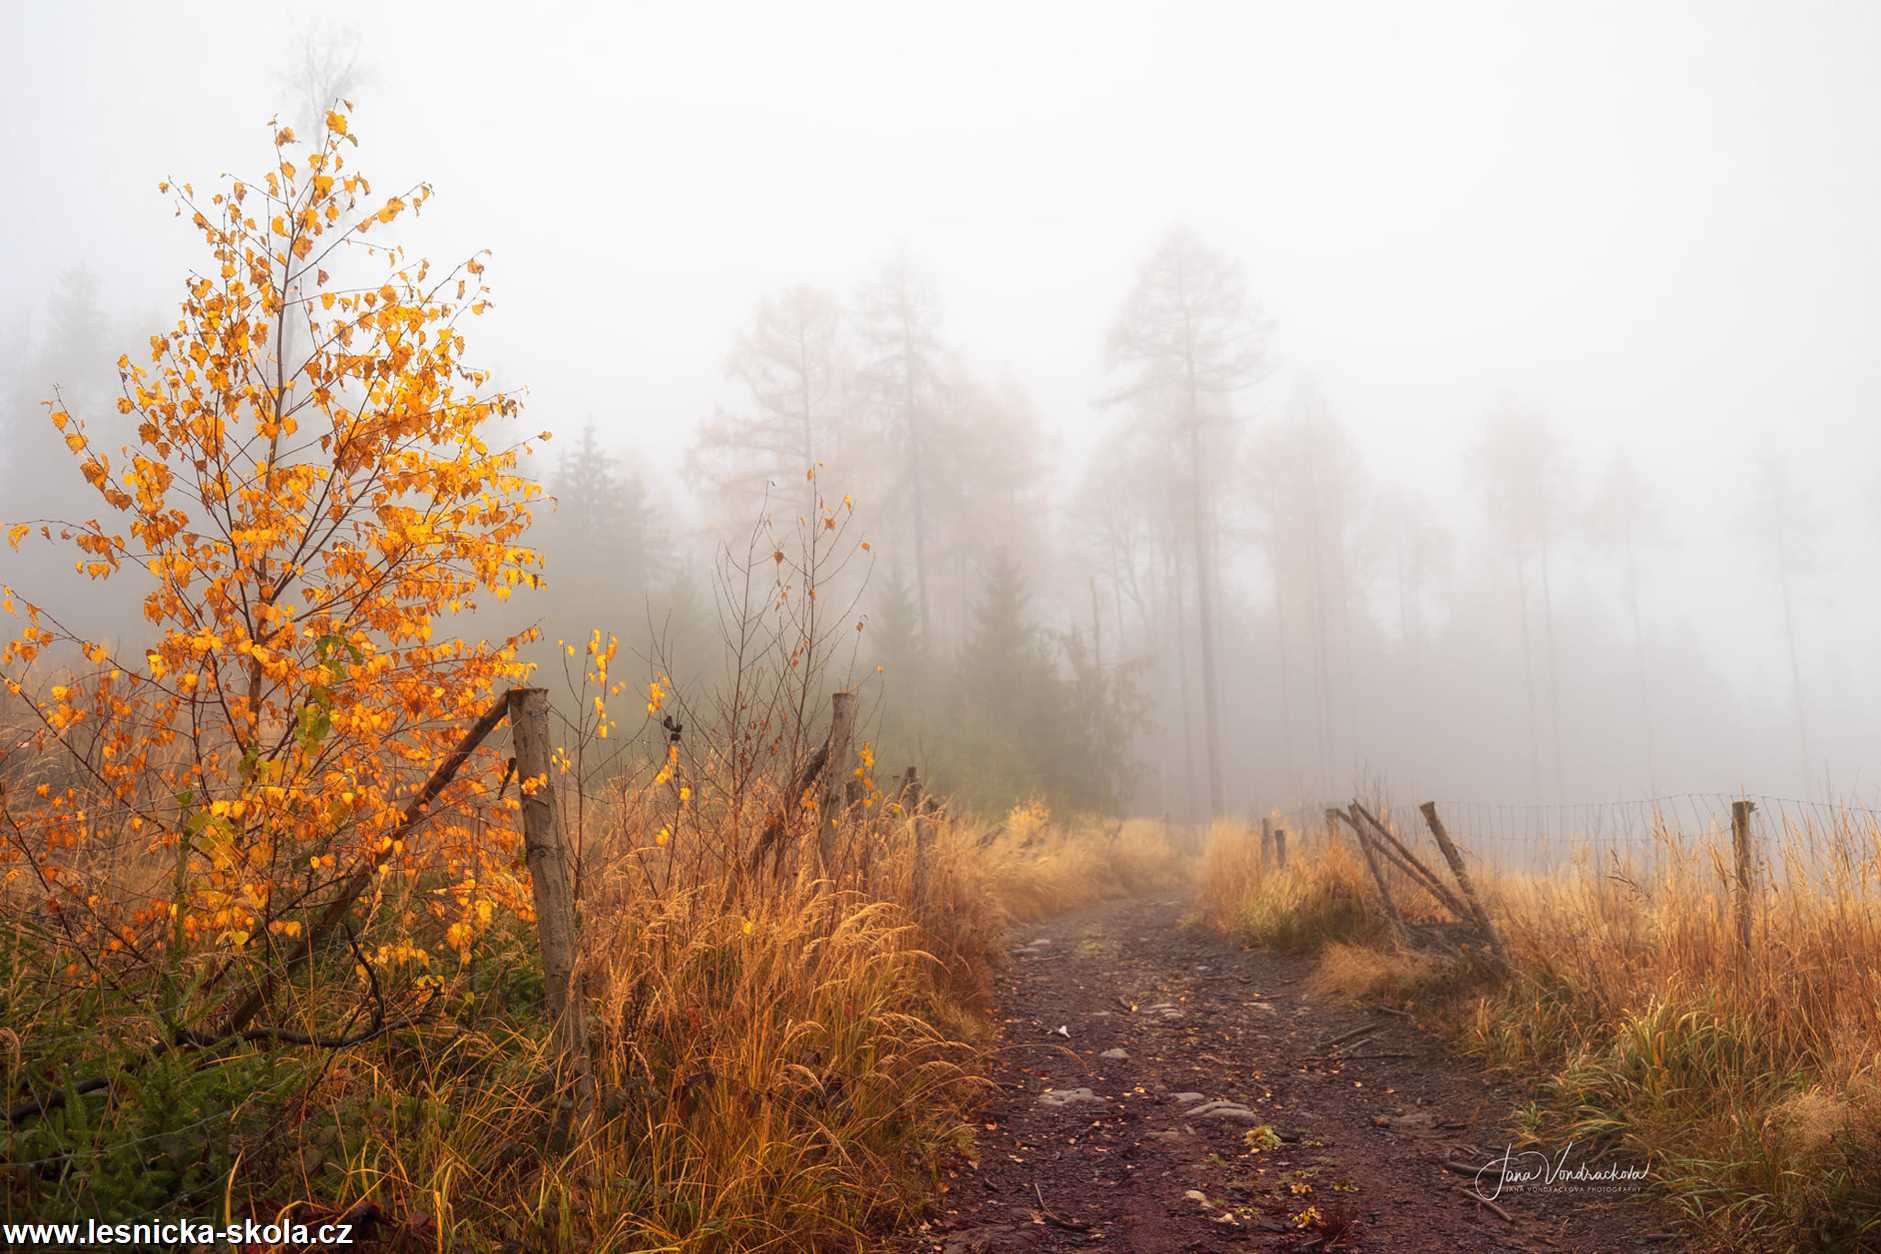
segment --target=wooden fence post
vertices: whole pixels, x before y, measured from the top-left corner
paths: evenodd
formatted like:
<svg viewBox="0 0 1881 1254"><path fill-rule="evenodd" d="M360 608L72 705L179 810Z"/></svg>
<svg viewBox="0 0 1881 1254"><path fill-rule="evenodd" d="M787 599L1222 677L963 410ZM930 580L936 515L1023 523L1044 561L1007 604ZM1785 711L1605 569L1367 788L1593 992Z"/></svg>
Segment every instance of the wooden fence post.
<svg viewBox="0 0 1881 1254"><path fill-rule="evenodd" d="M1428 800L1419 807L1433 836L1439 845L1467 902L1474 921L1496 958L1507 967L1508 956L1500 938L1486 912L1469 876L1459 849L1451 838L1438 815L1435 803Z"/></svg>
<svg viewBox="0 0 1881 1254"><path fill-rule="evenodd" d="M1369 837L1357 816L1357 805L1355 802L1349 821L1384 905L1394 933L1399 940L1408 944L1409 932L1391 894Z"/></svg>
<svg viewBox="0 0 1881 1254"><path fill-rule="evenodd" d="M850 692L832 693L831 722L827 745L827 764L825 769L818 840L819 875L832 881L836 872L836 832L850 774L851 745L854 719L854 694Z"/></svg>
<svg viewBox="0 0 1881 1254"><path fill-rule="evenodd" d="M1284 829L1276 828L1273 835L1274 843L1274 850L1278 867L1284 869L1287 863L1287 834Z"/></svg>
<svg viewBox="0 0 1881 1254"><path fill-rule="evenodd" d="M924 906L927 897L930 872L932 826L924 812L922 786L916 766L910 766L905 770L900 801L904 811L910 818L913 835L913 861L911 887L911 898L916 907Z"/></svg>
<svg viewBox="0 0 1881 1254"><path fill-rule="evenodd" d="M1732 825L1736 872L1736 921L1740 945L1747 954L1752 946L1756 887L1756 870L1750 830L1750 816L1756 809L1755 804L1746 799L1732 802Z"/></svg>
<svg viewBox="0 0 1881 1254"><path fill-rule="evenodd" d="M1269 862L1273 841L1273 832L1270 818L1262 817L1260 827L1260 864L1264 869Z"/></svg>
<svg viewBox="0 0 1881 1254"><path fill-rule="evenodd" d="M1369 824L1378 852L1414 881L1422 886L1460 921L1469 922L1474 916L1473 912L1442 884L1441 880L1360 803L1355 803L1354 810Z"/></svg>
<svg viewBox="0 0 1881 1254"><path fill-rule="evenodd" d="M576 958L576 916L552 775L548 691L540 688L517 688L508 693L508 708L520 793L526 864L530 875L544 977L545 999L552 1019L559 1052L575 1082L578 1117L584 1117L593 1108L593 1080L588 1057L584 1007L573 977Z"/></svg>

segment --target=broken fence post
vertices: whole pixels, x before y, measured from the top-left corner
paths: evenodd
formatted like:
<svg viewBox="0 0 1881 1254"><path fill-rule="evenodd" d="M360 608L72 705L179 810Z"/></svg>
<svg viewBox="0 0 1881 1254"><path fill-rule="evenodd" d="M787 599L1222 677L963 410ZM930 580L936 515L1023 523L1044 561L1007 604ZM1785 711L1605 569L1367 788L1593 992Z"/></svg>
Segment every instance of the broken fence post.
<svg viewBox="0 0 1881 1254"><path fill-rule="evenodd" d="M854 717L854 693L837 691L831 697L831 723L827 744L827 753L818 838L819 875L832 881L836 871L836 831L849 776Z"/></svg>
<svg viewBox="0 0 1881 1254"><path fill-rule="evenodd" d="M1372 841L1357 817L1358 806L1355 802L1351 813L1347 816L1385 908L1395 935L1400 941L1408 944L1408 930L1391 894L1374 850Z"/></svg>
<svg viewBox="0 0 1881 1254"><path fill-rule="evenodd" d="M559 812L553 787L547 690L539 688L510 689L507 700L520 794L525 853L537 919L546 1001L559 1053L574 1082L578 1117L584 1117L593 1107L594 1084L588 1057L584 1007L573 977L577 953L575 904L569 878Z"/></svg>
<svg viewBox="0 0 1881 1254"><path fill-rule="evenodd" d="M1756 870L1750 830L1750 816L1756 809L1755 804L1746 799L1732 802L1732 824L1736 879L1735 890L1737 931L1741 947L1747 954L1752 947L1756 888Z"/></svg>
<svg viewBox="0 0 1881 1254"><path fill-rule="evenodd" d="M1470 909L1474 922L1497 959L1508 966L1508 955L1500 937L1493 925L1470 878L1459 849L1449 835L1439 816L1434 802L1428 801L1420 805L1420 811L1446 859Z"/></svg>
<svg viewBox="0 0 1881 1254"><path fill-rule="evenodd" d="M904 773L900 799L903 813L909 816L913 833L913 857L911 881L911 900L916 907L923 905L926 899L930 870L929 864L930 854L931 828L922 812L922 787L916 767L910 765Z"/></svg>
<svg viewBox="0 0 1881 1254"><path fill-rule="evenodd" d="M1475 915L1442 882L1430 868L1426 865L1367 809L1361 804L1355 803L1355 809L1371 828L1380 853L1433 896L1461 922L1470 922Z"/></svg>

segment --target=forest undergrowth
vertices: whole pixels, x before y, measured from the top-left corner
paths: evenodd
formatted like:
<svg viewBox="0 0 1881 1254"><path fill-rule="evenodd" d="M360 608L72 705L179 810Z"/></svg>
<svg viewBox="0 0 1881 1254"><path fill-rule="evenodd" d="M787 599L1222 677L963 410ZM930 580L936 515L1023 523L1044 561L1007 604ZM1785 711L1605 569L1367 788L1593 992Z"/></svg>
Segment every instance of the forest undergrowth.
<svg viewBox="0 0 1881 1254"><path fill-rule="evenodd" d="M1396 1003L1486 1065L1509 1069L1532 1082L1539 1097L1510 1115L1516 1142L1553 1149L1575 1142L1650 1161L1652 1184L1702 1237L1733 1249L1847 1250L1881 1245L1881 828L1868 816L1845 812L1821 829L1787 827L1755 911L1753 944L1746 950L1737 931L1729 831L1680 832L1661 820L1643 851L1538 873L1475 867L1471 872L1509 951L1506 972L1478 945L1439 955L1400 947L1369 874L1350 840L1312 840L1283 867L1263 861L1256 839L1219 825L1206 852L1199 908L1202 922L1256 946L1317 955L1312 986L1320 995ZM1386 875L1409 924L1446 918L1398 871Z"/></svg>
<svg viewBox="0 0 1881 1254"><path fill-rule="evenodd" d="M679 668L662 642L629 663L612 632L553 646L513 604L547 583L529 532L542 494L525 461L549 434L517 436L521 399L467 359L466 328L491 305L484 253L435 269L388 235L427 206L428 184L386 197L350 164L357 140L342 102L308 142L279 125L260 174L159 184L203 249L172 326L119 357L115 414L50 401L47 417L92 493L83 521L7 520L6 542L42 545L100 588L71 606L0 583L11 638L0 647L0 1213L11 1221L178 1219L347 1224L382 1250L740 1250L860 1248L930 1201L938 1155L964 1141L983 1081L989 987L1008 921L1181 879L1185 866L1155 827L1052 814L1045 799L986 806L988 821L949 800L976 780L876 778L882 671L857 655L872 554L850 498L825 494L812 465L804 499L772 507L710 568L712 612ZM104 599L141 609L141 624L86 620ZM552 935L575 938L567 973L545 961Z"/></svg>

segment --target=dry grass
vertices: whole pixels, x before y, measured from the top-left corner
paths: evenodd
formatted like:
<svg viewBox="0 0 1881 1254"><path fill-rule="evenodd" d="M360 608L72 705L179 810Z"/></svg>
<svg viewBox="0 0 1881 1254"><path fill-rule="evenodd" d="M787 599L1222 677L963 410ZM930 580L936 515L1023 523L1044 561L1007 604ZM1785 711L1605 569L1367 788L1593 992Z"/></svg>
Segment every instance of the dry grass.
<svg viewBox="0 0 1881 1254"><path fill-rule="evenodd" d="M1362 863L1348 844L1317 841L1293 849L1285 867L1263 861L1257 837L1238 826L1221 823L1212 831L1205 850L1198 910L1203 922L1260 946L1287 952L1311 952L1332 941L1369 940L1384 935L1385 918L1371 901Z"/></svg>
<svg viewBox="0 0 1881 1254"><path fill-rule="evenodd" d="M1008 917L1036 918L1108 895L1175 883L1181 861L1155 831L1144 826L1112 840L1113 825L1061 826L1037 809L1004 825L946 822L936 833L932 877L925 901L910 901L911 853L905 841L877 849L866 874L844 875L839 893L801 871L784 886L744 893L729 911L717 908L727 885L709 877L686 891L664 891L628 857L608 863L588 910L582 975L600 1010L599 1080L609 1099L605 1122L572 1144L558 1145L554 1112L524 1084L541 1066L535 1035L508 1088L493 1088L478 1074L436 1098L454 1117L450 1131L385 1139L376 1158L396 1164L399 1196L439 1196L455 1180L448 1227L456 1248L474 1249L490 1231L511 1232L529 1248L616 1250L858 1249L926 1207L942 1150L968 1142L971 1110L983 1083L987 985ZM378 1179L354 1172L347 1193L366 1197ZM854 849L869 840L859 824Z"/></svg>
<svg viewBox="0 0 1881 1254"><path fill-rule="evenodd" d="M983 830L956 828L948 850L957 863L967 864L991 892L1005 918L1029 922L1075 909L1109 898L1170 889L1192 882L1193 862L1175 848L1160 824L1142 820L1094 820L1068 827L1052 822L1048 813L1035 802L1015 807L1004 822Z"/></svg>
<svg viewBox="0 0 1881 1254"><path fill-rule="evenodd" d="M1331 941L1320 951L1314 971L1305 982L1306 990L1313 995L1357 1003L1382 997L1402 998L1432 983L1441 975L1440 963L1430 954L1341 941Z"/></svg>
<svg viewBox="0 0 1881 1254"><path fill-rule="evenodd" d="M929 1204L941 1155L967 1143L985 1072L990 976L1005 947L1004 924L1184 880L1186 864L1150 824L1061 823L1035 804L996 823L937 816L927 894L913 901L911 821L886 807L852 810L840 829L834 884L813 875L812 832L798 831L779 873L712 851L751 848L753 828L775 805L755 804L741 831L730 815L703 813L665 846L651 838L672 816L663 792L588 799L581 812L583 938L577 977L590 1003L600 1111L579 1126L553 1076L533 930L526 918L498 919L459 963L441 944L428 965L382 975L394 1000L427 980L426 1012L415 1025L345 1051L230 1049L213 1066L140 1064L136 1056L166 1031L100 989L55 999L34 983L35 944L18 913L0 968L0 1009L17 1036L0 1064L12 1092L43 1088L51 1074L117 1074L112 1100L87 1098L10 1136L7 1158L55 1168L5 1199L10 1217L129 1217L183 1198L199 1210L268 1215L289 1204L323 1213L370 1206L413 1249L743 1250L865 1249ZM391 883L379 911L390 916L423 899L424 885ZM339 980L322 994L325 1013L350 994Z"/></svg>
<svg viewBox="0 0 1881 1254"><path fill-rule="evenodd" d="M1754 944L1747 953L1738 942L1726 870L1731 864L1728 838L1714 831L1682 839L1666 830L1642 856L1541 874L1477 873L1512 952L1514 977L1485 985L1478 970L1390 953L1378 902L1349 851L1333 845L1264 875L1245 838L1210 850L1203 894L1208 920L1257 943L1322 954L1314 983L1324 993L1440 999L1460 1045L1489 1061L1544 1077L1546 1100L1525 1115L1529 1135L1552 1142L1597 1140L1650 1156L1660 1187L1708 1238L1737 1249L1856 1249L1881 1244L1881 828L1846 814L1827 830L1788 830L1772 857L1777 874L1759 903Z"/></svg>

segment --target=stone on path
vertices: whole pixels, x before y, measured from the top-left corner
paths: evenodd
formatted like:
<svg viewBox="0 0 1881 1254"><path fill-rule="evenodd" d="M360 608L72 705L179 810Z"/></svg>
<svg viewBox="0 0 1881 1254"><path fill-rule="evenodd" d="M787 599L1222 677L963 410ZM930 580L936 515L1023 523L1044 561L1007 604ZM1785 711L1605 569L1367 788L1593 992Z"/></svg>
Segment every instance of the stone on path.
<svg viewBox="0 0 1881 1254"><path fill-rule="evenodd" d="M1130 1057L1125 1049L1118 1047L1101 1052L1099 1058L1114 1060L1126 1060Z"/></svg>
<svg viewBox="0 0 1881 1254"><path fill-rule="evenodd" d="M1187 1108L1183 1113L1188 1117L1234 1120L1252 1124L1260 1122L1259 1115L1240 1103L1222 1099Z"/></svg>
<svg viewBox="0 0 1881 1254"><path fill-rule="evenodd" d="M1101 1104L1105 1101L1086 1086L1073 1089L1062 1090L1047 1088L1038 1098L1039 1104L1056 1108L1061 1108L1078 1105Z"/></svg>

